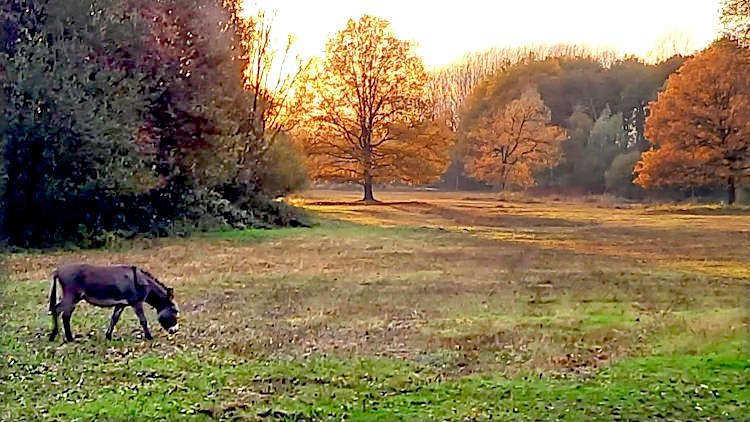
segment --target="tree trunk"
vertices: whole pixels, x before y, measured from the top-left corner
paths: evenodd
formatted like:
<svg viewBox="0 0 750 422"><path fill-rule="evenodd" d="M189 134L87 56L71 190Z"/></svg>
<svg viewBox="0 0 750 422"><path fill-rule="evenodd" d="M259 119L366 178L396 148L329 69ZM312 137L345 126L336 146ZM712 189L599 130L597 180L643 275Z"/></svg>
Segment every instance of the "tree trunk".
<svg viewBox="0 0 750 422"><path fill-rule="evenodd" d="M372 173L370 173L370 168L366 165L365 167L364 182L362 185L365 190L365 195L362 201L367 202L376 202L375 198L372 194Z"/></svg>
<svg viewBox="0 0 750 422"><path fill-rule="evenodd" d="M365 148L364 153L365 153L363 165L364 169L363 176L364 181L363 185L364 189L364 193L363 202L376 202L373 195L372 182L372 152L371 148ZM366 144L369 145L369 136Z"/></svg>
<svg viewBox="0 0 750 422"><path fill-rule="evenodd" d="M372 178L364 178L370 180L365 180L364 189L365 187L365 197L361 199L366 202L375 202L375 198L372 194Z"/></svg>
<svg viewBox="0 0 750 422"><path fill-rule="evenodd" d="M735 203L736 199L736 190L735 181L733 176L729 176L728 180L728 184L727 191L728 197L727 199L728 205L732 205Z"/></svg>

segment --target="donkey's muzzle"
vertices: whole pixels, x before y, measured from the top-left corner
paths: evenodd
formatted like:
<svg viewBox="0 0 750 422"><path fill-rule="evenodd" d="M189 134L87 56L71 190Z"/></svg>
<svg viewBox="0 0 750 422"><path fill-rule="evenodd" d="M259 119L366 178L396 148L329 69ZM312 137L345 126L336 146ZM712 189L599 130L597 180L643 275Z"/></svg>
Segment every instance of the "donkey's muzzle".
<svg viewBox="0 0 750 422"><path fill-rule="evenodd" d="M171 327L167 330L169 334L176 334L178 330L178 325L174 325L176 326Z"/></svg>

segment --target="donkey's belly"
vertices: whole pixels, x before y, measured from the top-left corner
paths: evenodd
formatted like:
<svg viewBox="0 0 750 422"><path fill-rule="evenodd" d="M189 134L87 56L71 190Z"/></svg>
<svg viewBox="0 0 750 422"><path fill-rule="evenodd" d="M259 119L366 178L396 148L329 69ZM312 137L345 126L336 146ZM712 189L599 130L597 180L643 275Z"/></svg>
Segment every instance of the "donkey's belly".
<svg viewBox="0 0 750 422"><path fill-rule="evenodd" d="M124 299L104 298L98 298L84 295L83 298L85 300L89 303L96 306L105 307L112 307L118 305L128 305L128 301Z"/></svg>
<svg viewBox="0 0 750 422"><path fill-rule="evenodd" d="M105 285L101 285L91 286L83 291L80 297L93 305L103 307L112 307L118 305L127 305L131 303L128 299L133 295L129 295L127 289L121 290L116 284L109 284Z"/></svg>

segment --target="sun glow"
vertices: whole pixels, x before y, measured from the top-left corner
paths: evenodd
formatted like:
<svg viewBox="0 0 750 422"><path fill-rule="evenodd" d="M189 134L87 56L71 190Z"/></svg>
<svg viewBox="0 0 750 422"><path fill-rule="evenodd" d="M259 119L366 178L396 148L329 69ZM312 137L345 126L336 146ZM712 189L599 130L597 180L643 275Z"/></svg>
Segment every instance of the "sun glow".
<svg viewBox="0 0 750 422"><path fill-rule="evenodd" d="M412 0L325 0L313 1L291 0L245 0L245 9L249 14L261 9L274 17L274 31L282 44L290 33L297 39L295 52L306 57L320 55L330 34L343 28L349 18L358 18L366 12L391 21L398 37L415 41L427 65L432 66L446 65L467 53L497 46L517 46L536 43L576 43L599 47L613 48L621 52L647 58L659 40L671 34L679 34L678 44L687 49L701 49L715 39L718 29L718 12L720 0L633 0L627 3L596 0L577 0L562 2L555 0L465 0L460 2Z"/></svg>

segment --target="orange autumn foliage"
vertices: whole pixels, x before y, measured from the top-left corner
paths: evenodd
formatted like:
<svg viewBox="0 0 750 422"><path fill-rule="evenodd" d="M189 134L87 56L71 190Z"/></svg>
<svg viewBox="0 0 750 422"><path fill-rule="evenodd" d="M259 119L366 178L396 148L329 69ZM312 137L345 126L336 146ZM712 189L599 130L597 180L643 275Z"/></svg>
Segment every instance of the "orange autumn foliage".
<svg viewBox="0 0 750 422"><path fill-rule="evenodd" d="M634 170L638 176L633 182L645 188L673 185L689 186L726 183L729 188L729 203L733 202L735 185L747 180L750 175L750 52L738 46L735 42L722 40L688 61L668 80L666 88L650 106L651 112L646 122L645 135L655 147L645 153Z"/></svg>
<svg viewBox="0 0 750 422"><path fill-rule="evenodd" d="M364 186L364 200L373 201L372 183L423 183L438 180L448 164L448 156L453 137L446 120L434 115L427 91L427 75L421 58L416 55L411 42L400 40L395 36L389 22L366 14L358 20L349 20L346 28L333 35L327 44L325 56L320 63L314 63L297 95L305 98L305 114L297 135L304 140L313 177L318 180L355 182Z"/></svg>
<svg viewBox="0 0 750 422"><path fill-rule="evenodd" d="M634 182L645 188L649 188L672 185L685 186L704 186L715 182L715 176L705 164L711 158L705 154L709 151L703 150L688 151L677 149L672 145L666 145L661 148L645 151L636 167L635 172L638 176Z"/></svg>
<svg viewBox="0 0 750 422"><path fill-rule="evenodd" d="M561 160L560 144L567 136L565 130L551 124L551 113L536 90L528 90L519 98L510 102L507 106L482 120L475 130L471 131L468 136L471 143L469 157L466 164L467 172L474 177L495 186L504 187L509 184L525 187L532 186L535 182L533 174L535 170L553 165Z"/></svg>

